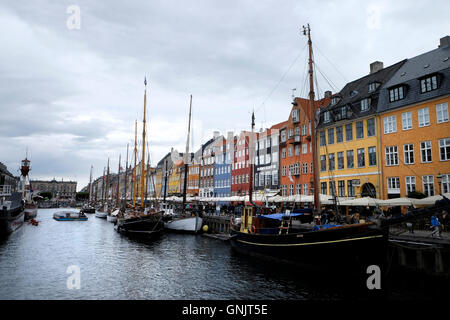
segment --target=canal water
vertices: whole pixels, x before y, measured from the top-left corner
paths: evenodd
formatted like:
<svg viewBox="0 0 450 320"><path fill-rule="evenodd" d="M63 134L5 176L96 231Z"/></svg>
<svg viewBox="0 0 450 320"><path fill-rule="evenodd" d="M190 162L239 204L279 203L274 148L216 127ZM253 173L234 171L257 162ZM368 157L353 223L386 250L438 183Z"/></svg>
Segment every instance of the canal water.
<svg viewBox="0 0 450 320"><path fill-rule="evenodd" d="M34 226L26 223L6 239L0 241L0 299L156 299L160 300L253 299L299 300L322 299L340 299L347 296L349 292L343 292L341 287L328 286L328 281L316 281L324 275L303 272L287 265L269 264L263 261L251 259L234 252L228 243L198 235L173 234L167 233L152 243L144 243L131 240L115 231L113 224L90 213L88 221L60 222L53 219L53 213L61 209L40 209L38 213L39 226ZM79 289L70 289L67 284L69 279L74 275L71 267L80 270Z"/></svg>

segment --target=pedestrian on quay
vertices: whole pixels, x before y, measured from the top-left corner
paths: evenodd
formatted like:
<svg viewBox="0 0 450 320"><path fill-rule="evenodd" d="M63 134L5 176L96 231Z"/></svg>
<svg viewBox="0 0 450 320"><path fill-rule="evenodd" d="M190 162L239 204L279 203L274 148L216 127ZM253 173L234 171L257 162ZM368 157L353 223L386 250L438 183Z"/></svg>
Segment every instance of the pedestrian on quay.
<svg viewBox="0 0 450 320"><path fill-rule="evenodd" d="M431 234L432 237L437 234L438 234L439 237L441 237L441 231L439 225L440 225L439 221L437 217L433 215L431 218L431 227L434 229L432 233Z"/></svg>

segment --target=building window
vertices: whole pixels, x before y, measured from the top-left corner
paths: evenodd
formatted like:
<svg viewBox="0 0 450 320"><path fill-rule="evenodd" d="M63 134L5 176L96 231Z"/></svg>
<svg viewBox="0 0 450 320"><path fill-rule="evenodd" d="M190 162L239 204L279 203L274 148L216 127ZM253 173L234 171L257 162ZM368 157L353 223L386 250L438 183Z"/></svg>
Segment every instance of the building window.
<svg viewBox="0 0 450 320"><path fill-rule="evenodd" d="M330 181L329 184L329 192L331 196L335 196L336 194L335 183L334 181Z"/></svg>
<svg viewBox="0 0 450 320"><path fill-rule="evenodd" d="M283 166L282 169L282 176L286 176L287 172L286 166Z"/></svg>
<svg viewBox="0 0 450 320"><path fill-rule="evenodd" d="M335 169L335 157L334 153L330 153L329 156L329 170L331 171Z"/></svg>
<svg viewBox="0 0 450 320"><path fill-rule="evenodd" d="M370 137L375 136L375 119L373 118L367 120L367 136Z"/></svg>
<svg viewBox="0 0 450 320"><path fill-rule="evenodd" d="M290 196L294 194L294 185L290 184L289 187L289 194Z"/></svg>
<svg viewBox="0 0 450 320"><path fill-rule="evenodd" d="M338 126L337 128L336 126L336 142L338 143L343 142L343 128L342 126Z"/></svg>
<svg viewBox="0 0 450 320"><path fill-rule="evenodd" d="M414 164L414 145L412 144L406 144L403 146L404 156L404 163L407 164Z"/></svg>
<svg viewBox="0 0 450 320"><path fill-rule="evenodd" d="M341 197L345 197L345 181L341 180L343 181L338 181L338 196Z"/></svg>
<svg viewBox="0 0 450 320"><path fill-rule="evenodd" d="M428 196L433 196L434 194L434 179L433 175L422 176L423 188L423 193Z"/></svg>
<svg viewBox="0 0 450 320"><path fill-rule="evenodd" d="M417 191L416 190L416 177L414 176L406 176L405 179L406 191L406 195L407 197L409 193Z"/></svg>
<svg viewBox="0 0 450 320"><path fill-rule="evenodd" d="M344 152L338 152L337 155L338 165L338 169L344 169Z"/></svg>
<svg viewBox="0 0 450 320"><path fill-rule="evenodd" d="M292 112L292 118L293 122L298 122L299 120L299 111L298 109L294 109Z"/></svg>
<svg viewBox="0 0 450 320"><path fill-rule="evenodd" d="M427 163L432 162L432 154L431 145L431 141L425 141L420 143L421 149L421 159L422 163Z"/></svg>
<svg viewBox="0 0 450 320"><path fill-rule="evenodd" d="M347 167L348 169L353 168L354 168L354 157L353 150L347 150Z"/></svg>
<svg viewBox="0 0 450 320"><path fill-rule="evenodd" d="M321 155L320 158L320 163L321 169L319 169L323 172L326 171L326 157L325 155Z"/></svg>
<svg viewBox="0 0 450 320"><path fill-rule="evenodd" d="M302 126L302 135L307 135L307 126L308 125L304 124Z"/></svg>
<svg viewBox="0 0 450 320"><path fill-rule="evenodd" d="M326 123L330 122L330 113L329 111L325 111L323 115L324 123Z"/></svg>
<svg viewBox="0 0 450 320"><path fill-rule="evenodd" d="M403 130L407 130L412 129L412 116L411 112L404 112L406 113L402 113L402 128Z"/></svg>
<svg viewBox="0 0 450 320"><path fill-rule="evenodd" d="M389 90L389 96L390 102L399 101L397 100L402 100L404 97L404 88L405 87L401 86Z"/></svg>
<svg viewBox="0 0 450 320"><path fill-rule="evenodd" d="M271 154L269 153L270 154L266 154L266 164L270 164L271 162Z"/></svg>
<svg viewBox="0 0 450 320"><path fill-rule="evenodd" d="M375 166L377 164L376 157L376 147L369 147L368 149L369 165L370 166Z"/></svg>
<svg viewBox="0 0 450 320"><path fill-rule="evenodd" d="M397 146L389 146L391 147L386 147L386 164L387 166L391 166L398 165L398 150Z"/></svg>
<svg viewBox="0 0 450 320"><path fill-rule="evenodd" d="M442 103L436 105L436 111L437 123L449 122L448 107L448 103Z"/></svg>
<svg viewBox="0 0 450 320"><path fill-rule="evenodd" d="M303 174L307 174L308 172L308 162L307 164L306 162L302 164L302 170Z"/></svg>
<svg viewBox="0 0 450 320"><path fill-rule="evenodd" d="M293 151L292 147L289 147L288 150L288 157L292 157L293 155Z"/></svg>
<svg viewBox="0 0 450 320"><path fill-rule="evenodd" d="M300 155L300 145L296 145L295 148L295 155L298 156Z"/></svg>
<svg viewBox="0 0 450 320"><path fill-rule="evenodd" d="M320 131L320 146L324 146L326 145L325 132L326 131Z"/></svg>
<svg viewBox="0 0 450 320"><path fill-rule="evenodd" d="M445 174L442 176L441 185L441 193L446 193L450 192L450 174Z"/></svg>
<svg viewBox="0 0 450 320"><path fill-rule="evenodd" d="M278 185L278 171L272 171L272 182L274 186Z"/></svg>
<svg viewBox="0 0 450 320"><path fill-rule="evenodd" d="M286 157L286 148L283 148L282 151L282 158L285 159Z"/></svg>
<svg viewBox="0 0 450 320"><path fill-rule="evenodd" d="M303 184L303 193L304 195L308 195L308 184Z"/></svg>
<svg viewBox="0 0 450 320"><path fill-rule="evenodd" d="M384 118L384 133L386 134L396 132L396 116L389 116Z"/></svg>
<svg viewBox="0 0 450 320"><path fill-rule="evenodd" d="M361 100L361 112L367 111L369 109L370 103L370 99L366 98L368 99L365 99Z"/></svg>
<svg viewBox="0 0 450 320"><path fill-rule="evenodd" d="M446 138L444 139L440 139L439 141L440 159L442 161L446 161L450 160L450 138Z"/></svg>
<svg viewBox="0 0 450 320"><path fill-rule="evenodd" d="M293 130L291 127L288 132L288 138L290 139L293 135Z"/></svg>
<svg viewBox="0 0 450 320"><path fill-rule="evenodd" d="M430 124L429 114L429 110L426 106L426 108L420 109L418 111L418 117L419 127L429 126Z"/></svg>
<svg viewBox="0 0 450 320"><path fill-rule="evenodd" d="M360 122L356 122L356 138L359 139L364 138L363 122L361 120Z"/></svg>
<svg viewBox="0 0 450 320"><path fill-rule="evenodd" d="M321 182L321 194L325 194L326 196L327 192L327 182Z"/></svg>
<svg viewBox="0 0 450 320"><path fill-rule="evenodd" d="M355 195L355 190L353 184L353 180L348 180L347 183L348 196L350 197L354 197Z"/></svg>
<svg viewBox="0 0 450 320"><path fill-rule="evenodd" d="M348 124L345 126L346 130L346 141L350 141L353 140L353 135L352 124Z"/></svg>
<svg viewBox="0 0 450 320"><path fill-rule="evenodd" d="M421 80L420 79L421 87L421 93L423 93L435 90L438 88L437 77L435 74L434 76L428 77Z"/></svg>
<svg viewBox="0 0 450 320"><path fill-rule="evenodd" d="M283 130L281 132L281 142L286 142L286 132L287 131Z"/></svg>
<svg viewBox="0 0 450 320"><path fill-rule="evenodd" d="M332 129L328 129L328 144L334 144L334 128L330 128Z"/></svg>
<svg viewBox="0 0 450 320"><path fill-rule="evenodd" d="M272 161L274 162L278 162L278 152L273 152L272 155Z"/></svg>
<svg viewBox="0 0 450 320"><path fill-rule="evenodd" d="M357 155L358 167L365 167L365 152L364 148L361 148L357 150Z"/></svg>
<svg viewBox="0 0 450 320"><path fill-rule="evenodd" d="M400 182L399 177L389 177L388 179L387 177L387 182L388 194L400 194Z"/></svg>
<svg viewBox="0 0 450 320"><path fill-rule="evenodd" d="M310 173L313 173L313 162L311 162L310 165Z"/></svg>
<svg viewBox="0 0 450 320"><path fill-rule="evenodd" d="M308 147L307 143L303 143L305 144L302 144L302 154L307 154L307 147Z"/></svg>
<svg viewBox="0 0 450 320"><path fill-rule="evenodd" d="M287 190L287 186L286 185L282 185L282 195L285 196L286 196Z"/></svg>
<svg viewBox="0 0 450 320"><path fill-rule="evenodd" d="M301 194L301 184L297 184L296 187L296 194L299 195Z"/></svg>
<svg viewBox="0 0 450 320"><path fill-rule="evenodd" d="M375 91L377 87L377 83L375 82L371 83L368 85L368 92L370 93Z"/></svg>

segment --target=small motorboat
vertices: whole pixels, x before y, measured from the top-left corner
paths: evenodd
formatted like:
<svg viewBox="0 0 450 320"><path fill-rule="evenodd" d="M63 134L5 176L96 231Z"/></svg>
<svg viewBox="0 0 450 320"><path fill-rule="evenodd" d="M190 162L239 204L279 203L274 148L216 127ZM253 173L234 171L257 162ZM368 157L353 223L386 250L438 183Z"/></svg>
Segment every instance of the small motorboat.
<svg viewBox="0 0 450 320"><path fill-rule="evenodd" d="M65 211L61 211L54 213L54 214L53 218L58 221L86 221L89 219L88 218L83 212Z"/></svg>
<svg viewBox="0 0 450 320"><path fill-rule="evenodd" d="M107 221L109 222L113 222L114 224L117 220L117 215L118 215L120 211L121 210L117 209L116 210L112 212L107 214Z"/></svg>
<svg viewBox="0 0 450 320"><path fill-rule="evenodd" d="M95 216L95 217L100 218L106 219L107 217L107 212L101 211L96 211Z"/></svg>
<svg viewBox="0 0 450 320"><path fill-rule="evenodd" d="M85 213L92 214L96 212L95 208L93 206L89 205L85 206L82 207L84 208L80 209Z"/></svg>

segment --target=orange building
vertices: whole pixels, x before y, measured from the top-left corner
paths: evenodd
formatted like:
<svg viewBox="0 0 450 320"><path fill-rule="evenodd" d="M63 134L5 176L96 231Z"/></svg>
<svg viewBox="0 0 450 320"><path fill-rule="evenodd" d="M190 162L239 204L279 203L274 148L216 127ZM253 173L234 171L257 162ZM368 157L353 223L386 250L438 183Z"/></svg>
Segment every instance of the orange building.
<svg viewBox="0 0 450 320"><path fill-rule="evenodd" d="M308 108L310 104L310 100L296 97L294 100L292 109L288 119L280 129L280 187L282 196L287 196L296 194L307 195L313 194L313 159L312 155L311 124ZM326 98L316 102L316 107L326 103L330 98Z"/></svg>
<svg viewBox="0 0 450 320"><path fill-rule="evenodd" d="M408 60L386 84L380 94L379 113L380 118L381 146L384 157L382 169L383 175L383 194L385 199L408 196L409 192L419 192L429 196L450 192L450 127L448 107L450 99L450 37L441 38L441 45L436 49Z"/></svg>

